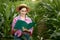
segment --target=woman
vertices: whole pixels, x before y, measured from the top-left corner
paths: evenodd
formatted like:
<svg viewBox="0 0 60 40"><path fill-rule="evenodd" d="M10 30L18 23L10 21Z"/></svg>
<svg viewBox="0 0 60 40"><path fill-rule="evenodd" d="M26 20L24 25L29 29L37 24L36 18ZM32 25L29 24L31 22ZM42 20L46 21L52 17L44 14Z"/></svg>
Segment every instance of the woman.
<svg viewBox="0 0 60 40"><path fill-rule="evenodd" d="M20 4L16 9L18 13L19 11L19 15L13 19L12 26L12 32L14 35L14 40L21 40L23 39L21 38L23 34L24 36L25 34L26 40L31 40L28 38L32 35L33 31L33 27L30 29L29 30L23 27L23 31L19 30L15 30L14 27L17 21L18 20L22 20L29 24L30 23L32 22L31 18L29 18L26 14L30 11L28 6L25 4ZM27 32L22 32L25 31ZM18 34L18 35L17 36L17 34Z"/></svg>

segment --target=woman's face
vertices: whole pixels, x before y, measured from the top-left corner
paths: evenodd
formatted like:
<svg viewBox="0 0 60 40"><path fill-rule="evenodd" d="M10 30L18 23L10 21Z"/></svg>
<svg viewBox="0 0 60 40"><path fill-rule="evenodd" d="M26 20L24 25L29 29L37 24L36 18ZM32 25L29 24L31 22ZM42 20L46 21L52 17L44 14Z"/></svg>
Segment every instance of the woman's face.
<svg viewBox="0 0 60 40"><path fill-rule="evenodd" d="M27 9L26 8L22 8L20 11L20 14L26 15L27 13Z"/></svg>

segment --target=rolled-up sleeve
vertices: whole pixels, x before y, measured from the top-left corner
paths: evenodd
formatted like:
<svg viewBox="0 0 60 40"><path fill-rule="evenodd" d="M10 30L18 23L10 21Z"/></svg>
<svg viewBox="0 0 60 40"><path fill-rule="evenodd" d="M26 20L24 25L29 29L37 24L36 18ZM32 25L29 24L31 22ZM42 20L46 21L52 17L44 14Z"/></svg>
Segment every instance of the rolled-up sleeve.
<svg viewBox="0 0 60 40"><path fill-rule="evenodd" d="M29 30L32 36L33 31L33 27L30 29Z"/></svg>
<svg viewBox="0 0 60 40"><path fill-rule="evenodd" d="M14 18L12 23L12 34L17 35L18 37L21 36L22 32L21 30L16 30L16 31L14 31L14 27L18 19L18 18ZM17 34L18 34L18 35Z"/></svg>
<svg viewBox="0 0 60 40"><path fill-rule="evenodd" d="M14 27L17 20L18 19L14 18L12 24L12 30L14 30Z"/></svg>
<svg viewBox="0 0 60 40"><path fill-rule="evenodd" d="M15 30L14 32L14 27L17 20L15 17L12 22L11 28L11 32L14 36Z"/></svg>
<svg viewBox="0 0 60 40"><path fill-rule="evenodd" d="M27 21L28 24L32 22L31 18L28 17L26 21ZM33 32L33 27L29 29L31 35Z"/></svg>

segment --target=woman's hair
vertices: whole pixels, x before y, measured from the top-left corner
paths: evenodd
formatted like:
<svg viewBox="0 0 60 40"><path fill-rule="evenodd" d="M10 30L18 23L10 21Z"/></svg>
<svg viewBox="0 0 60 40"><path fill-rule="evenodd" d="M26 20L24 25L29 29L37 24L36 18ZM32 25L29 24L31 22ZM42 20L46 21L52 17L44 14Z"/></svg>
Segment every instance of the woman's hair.
<svg viewBox="0 0 60 40"><path fill-rule="evenodd" d="M22 8L26 8L28 12L29 9L27 7L23 6L22 6L20 7L19 8L19 12Z"/></svg>

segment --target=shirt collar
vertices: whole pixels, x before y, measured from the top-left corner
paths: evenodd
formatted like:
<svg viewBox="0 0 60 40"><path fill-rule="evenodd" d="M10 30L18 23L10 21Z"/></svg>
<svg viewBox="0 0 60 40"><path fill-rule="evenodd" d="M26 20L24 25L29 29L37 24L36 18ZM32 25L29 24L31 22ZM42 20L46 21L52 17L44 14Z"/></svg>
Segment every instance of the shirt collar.
<svg viewBox="0 0 60 40"><path fill-rule="evenodd" d="M18 19L21 20L20 15L18 15ZM25 20L29 18L28 17L27 14Z"/></svg>

